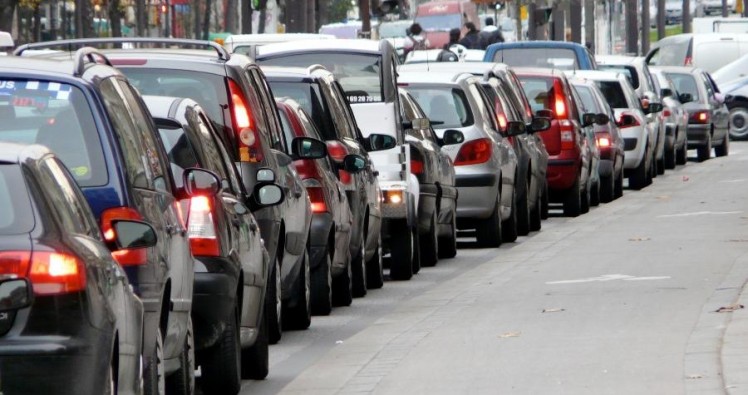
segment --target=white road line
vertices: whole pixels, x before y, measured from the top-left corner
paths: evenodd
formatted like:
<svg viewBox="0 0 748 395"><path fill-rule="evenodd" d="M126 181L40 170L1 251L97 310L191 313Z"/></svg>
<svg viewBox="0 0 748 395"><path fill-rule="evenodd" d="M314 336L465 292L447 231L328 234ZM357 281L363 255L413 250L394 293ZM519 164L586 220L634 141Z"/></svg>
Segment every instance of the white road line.
<svg viewBox="0 0 748 395"><path fill-rule="evenodd" d="M706 215L730 215L739 214L744 211L734 211L722 212L704 211L700 211L696 212L684 213L674 214L658 215L657 218L667 218L682 217L686 217Z"/></svg>
<svg viewBox="0 0 748 395"><path fill-rule="evenodd" d="M591 282L602 282L618 280L629 281L638 281L661 280L670 279L670 276L659 276L641 277L637 277L629 275L617 274L612 274L610 275L606 275L595 277L581 279L546 282L547 285L566 284L584 283Z"/></svg>

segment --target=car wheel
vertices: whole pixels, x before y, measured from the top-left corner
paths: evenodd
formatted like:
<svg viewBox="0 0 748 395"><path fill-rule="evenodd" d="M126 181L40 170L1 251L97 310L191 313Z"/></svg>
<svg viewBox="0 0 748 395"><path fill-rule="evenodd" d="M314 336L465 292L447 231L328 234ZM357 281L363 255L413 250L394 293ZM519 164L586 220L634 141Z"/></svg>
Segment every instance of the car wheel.
<svg viewBox="0 0 748 395"><path fill-rule="evenodd" d="M322 260L319 264L311 273L311 278L310 282L311 288L311 306L312 314L317 315L329 315L332 308L332 295L331 258L327 251L325 251Z"/></svg>
<svg viewBox="0 0 748 395"><path fill-rule="evenodd" d="M515 197L512 199L516 201L517 214L516 219L517 234L524 236L530 233L530 203L529 199L530 195L529 191L530 187L530 183L528 179L522 186L523 190L518 193L515 192ZM504 241L512 241L517 240L515 236L513 240L508 240L505 236ZM507 231L504 227L503 231Z"/></svg>
<svg viewBox="0 0 748 395"><path fill-rule="evenodd" d="M666 169L674 169L676 165L676 158L677 152L675 145L675 143L673 143L672 147L668 148L665 152L664 163Z"/></svg>
<svg viewBox="0 0 748 395"><path fill-rule="evenodd" d="M348 263L343 273L332 279L332 290L333 306L350 306L353 298L352 285L352 260L349 255Z"/></svg>
<svg viewBox="0 0 748 395"><path fill-rule="evenodd" d="M549 217L549 203L548 186L547 181L546 179L542 192L542 205L541 218L544 219L548 219Z"/></svg>
<svg viewBox="0 0 748 395"><path fill-rule="evenodd" d="M734 107L730 110L729 120L730 118L730 138L737 140L743 140L748 139L748 106L740 106Z"/></svg>
<svg viewBox="0 0 748 395"><path fill-rule="evenodd" d="M502 224L500 212L500 193L497 193L497 198L494 205L493 211L490 217L480 222L476 230L476 237L478 245L481 247L495 248L500 246L502 241Z"/></svg>
<svg viewBox="0 0 748 395"><path fill-rule="evenodd" d="M624 172L622 168L620 172L616 179L614 189L614 200L623 196L623 192Z"/></svg>
<svg viewBox="0 0 748 395"><path fill-rule="evenodd" d="M632 189L637 190L644 188L647 184L648 174L648 170L646 164L646 152L639 164L634 170L633 174L629 178L629 185Z"/></svg>
<svg viewBox="0 0 748 395"><path fill-rule="evenodd" d="M729 135L730 134L726 133L723 140L722 144L714 148L716 157L721 157L728 156L729 152Z"/></svg>
<svg viewBox="0 0 748 395"><path fill-rule="evenodd" d="M415 243L414 233L408 225L406 220L393 221L391 229L393 230L390 241L390 247L391 251L390 276L393 280L407 280L412 279L416 248Z"/></svg>
<svg viewBox="0 0 748 395"><path fill-rule="evenodd" d="M579 216L582 212L582 192L580 188L580 177L577 177L574 182L571 188L568 190L563 203L563 211L565 216L570 217L575 217Z"/></svg>
<svg viewBox="0 0 748 395"><path fill-rule="evenodd" d="M542 226L541 222L542 214L542 202L540 196L538 196L531 212L530 217L530 231L539 231Z"/></svg>
<svg viewBox="0 0 748 395"><path fill-rule="evenodd" d="M276 255L275 264L272 269L267 288L265 302L265 308L268 309L269 316L268 327L270 344L275 344L282 338L282 296L281 273L280 263L281 259L279 255Z"/></svg>
<svg viewBox="0 0 748 395"><path fill-rule="evenodd" d="M584 214L588 212L589 212L590 206L590 201L591 189L593 188L589 187L590 182L592 181L588 177L586 185L583 189L581 193L582 198L581 201L581 213Z"/></svg>
<svg viewBox="0 0 748 395"><path fill-rule="evenodd" d="M381 234L378 238L377 245L374 256L367 262L366 267L367 287L370 289L378 289L383 287L384 281L382 254L382 245Z"/></svg>
<svg viewBox="0 0 748 395"><path fill-rule="evenodd" d="M436 265L438 261L438 226L437 211L435 210L431 217L429 231L425 234L419 236L420 257L421 265L425 267L431 267Z"/></svg>
<svg viewBox="0 0 748 395"><path fill-rule="evenodd" d="M224 330L217 343L210 348L202 352L201 364L201 386L204 393L211 394L237 394L241 388L242 358L237 309L235 305L228 319Z"/></svg>
<svg viewBox="0 0 748 395"><path fill-rule="evenodd" d="M441 237L439 241L439 258L454 258L457 253L457 238L456 215L456 210L454 207L451 211L451 215L450 230L449 236Z"/></svg>
<svg viewBox="0 0 748 395"><path fill-rule="evenodd" d="M676 160L676 164L681 165L685 165L687 162L688 156L688 152L687 142L684 142L683 147L679 150L678 151Z"/></svg>
<svg viewBox="0 0 748 395"><path fill-rule="evenodd" d="M597 179L599 180L595 183L593 185L590 192L590 205L593 206L598 206L600 203L600 195L601 183L601 179Z"/></svg>
<svg viewBox="0 0 748 395"><path fill-rule="evenodd" d="M712 147L712 145L711 138L707 138L707 141L705 145L697 148L697 159L699 162L703 162L709 159L711 155Z"/></svg>
<svg viewBox="0 0 748 395"><path fill-rule="evenodd" d="M181 352L179 356L179 369L166 378L166 390L169 394L192 395L195 389L195 365L194 342L194 335L191 316L188 320L187 331L184 344Z"/></svg>
<svg viewBox="0 0 748 395"><path fill-rule="evenodd" d="M613 175L606 177L600 177L600 201L604 203L611 202L614 198L615 194L616 180Z"/></svg>
<svg viewBox="0 0 748 395"><path fill-rule="evenodd" d="M351 261L352 281L352 291L354 297L364 297L367 293L367 285L365 257L365 250L366 236L363 236L356 257Z"/></svg>
<svg viewBox="0 0 748 395"><path fill-rule="evenodd" d="M665 172L665 155L663 155L663 158L659 159L656 160L656 175L663 175Z"/></svg>
<svg viewBox="0 0 748 395"><path fill-rule="evenodd" d="M512 195L511 209L511 213L508 219L502 222L502 242L513 242L517 239L519 232L519 227L518 220L523 214L520 207L518 206L516 188ZM529 230L529 222L527 225Z"/></svg>
<svg viewBox="0 0 748 395"><path fill-rule="evenodd" d="M301 273L295 285L296 298L295 296L296 305L292 308L288 308L283 314L284 320L284 329L297 330L303 330L309 328L311 321L311 279L309 257L308 252L304 252Z"/></svg>
<svg viewBox="0 0 748 395"><path fill-rule="evenodd" d="M257 336L253 345L247 348L241 350L241 378L259 380L266 378L269 372L269 346L268 317L268 312L265 311L260 319Z"/></svg>
<svg viewBox="0 0 748 395"><path fill-rule="evenodd" d="M163 352L163 334L160 328L158 328L156 336L156 345L150 356L146 360L146 367L144 371L144 375L145 395L161 395L165 394L165 372Z"/></svg>

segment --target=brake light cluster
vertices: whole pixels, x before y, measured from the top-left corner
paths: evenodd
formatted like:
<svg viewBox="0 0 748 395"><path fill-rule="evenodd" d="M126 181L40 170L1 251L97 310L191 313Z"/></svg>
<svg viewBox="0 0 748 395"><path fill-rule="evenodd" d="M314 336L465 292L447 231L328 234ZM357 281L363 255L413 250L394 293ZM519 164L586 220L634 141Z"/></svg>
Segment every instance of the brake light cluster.
<svg viewBox="0 0 748 395"><path fill-rule="evenodd" d="M0 251L0 273L15 275L22 278L28 278L32 285L35 294L40 296L66 294L84 290L87 281L85 267L82 261L75 256L64 252L33 251Z"/></svg>
<svg viewBox="0 0 748 395"><path fill-rule="evenodd" d="M637 118L632 115L633 121L632 123L625 125L623 123L623 115L631 115L629 114L622 114L621 117L618 122L619 128L623 129L632 127L636 127L641 125L638 120Z"/></svg>
<svg viewBox="0 0 748 395"><path fill-rule="evenodd" d="M570 120L564 119L558 121L560 137L561 147L562 150L570 150L576 147L575 135L574 126Z"/></svg>
<svg viewBox="0 0 748 395"><path fill-rule="evenodd" d="M239 159L242 162L247 162L254 163L261 162L264 158L259 133L254 121L251 110L241 89L235 81L229 79L228 83L231 100L232 125L238 139Z"/></svg>
<svg viewBox="0 0 748 395"><path fill-rule="evenodd" d="M328 154L333 161L339 164L343 163L345 157L349 154L347 148L343 144L338 141L328 141L326 142ZM338 170L340 180L343 184L347 185L351 184L352 180L351 174L343 169Z"/></svg>
<svg viewBox="0 0 748 395"><path fill-rule="evenodd" d="M329 212L326 202L322 185L318 180L314 179L305 179L304 182L309 198L311 202L311 208L313 213L324 213Z"/></svg>
<svg viewBox="0 0 748 395"><path fill-rule="evenodd" d="M456 157L454 164L457 166L478 164L487 162L490 158L492 153L492 143L490 139L486 138L481 138L464 143L461 147Z"/></svg>
<svg viewBox="0 0 748 395"><path fill-rule="evenodd" d="M596 137L597 144L599 148L609 148L611 145L611 139L610 134L606 133L598 133Z"/></svg>
<svg viewBox="0 0 748 395"><path fill-rule="evenodd" d="M567 112L566 101L565 97L563 93L563 88L560 80L556 79L554 81L554 105L553 109L555 112L556 118L561 119L567 117Z"/></svg>
<svg viewBox="0 0 748 395"><path fill-rule="evenodd" d="M710 121L710 115L709 111L703 110L690 114L689 121L689 123L696 124L708 124Z"/></svg>
<svg viewBox="0 0 748 395"><path fill-rule="evenodd" d="M189 214L187 220L187 231L192 253L196 256L220 256L220 247L217 235L216 226L213 214L213 198L206 196L193 196L190 200Z"/></svg>
<svg viewBox="0 0 748 395"><path fill-rule="evenodd" d="M101 227L104 237L107 242L114 242L116 235L113 226L113 222L117 220L142 220L140 213L134 209L129 207L115 207L103 211L101 215ZM143 265L147 263L147 250L144 248L136 249L124 249L112 252L112 256L120 265L124 266Z"/></svg>

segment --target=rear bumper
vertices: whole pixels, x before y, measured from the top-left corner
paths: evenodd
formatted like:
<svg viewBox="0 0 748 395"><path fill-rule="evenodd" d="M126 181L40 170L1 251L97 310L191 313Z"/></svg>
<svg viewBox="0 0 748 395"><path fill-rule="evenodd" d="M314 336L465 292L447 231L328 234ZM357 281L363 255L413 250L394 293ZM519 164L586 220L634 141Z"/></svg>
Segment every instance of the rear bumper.
<svg viewBox="0 0 748 395"><path fill-rule="evenodd" d="M456 175L456 184L459 198L457 201L457 215L458 219L473 218L481 219L489 217L493 211L497 201L498 185L498 174L473 174L469 175Z"/></svg>
<svg viewBox="0 0 748 395"><path fill-rule="evenodd" d="M687 135L688 147L696 147L705 146L708 142L711 137L711 125L688 124Z"/></svg>
<svg viewBox="0 0 748 395"><path fill-rule="evenodd" d="M218 340L223 331L236 303L237 277L226 273L195 273L194 282L194 291L192 312L195 347L197 351L213 346ZM261 300L250 300L250 303L261 303Z"/></svg>
<svg viewBox="0 0 748 395"><path fill-rule="evenodd" d="M566 190L572 187L579 173L579 161L575 159L549 159L547 170L547 179L549 188L558 191Z"/></svg>

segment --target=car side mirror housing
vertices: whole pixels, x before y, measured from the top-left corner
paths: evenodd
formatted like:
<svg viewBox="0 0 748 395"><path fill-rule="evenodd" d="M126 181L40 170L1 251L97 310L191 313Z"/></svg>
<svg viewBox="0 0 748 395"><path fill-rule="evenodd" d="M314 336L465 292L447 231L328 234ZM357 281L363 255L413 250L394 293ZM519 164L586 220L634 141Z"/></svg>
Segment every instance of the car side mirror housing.
<svg viewBox="0 0 748 395"><path fill-rule="evenodd" d="M673 96L673 91L669 88L662 88L660 92L661 97L668 97Z"/></svg>
<svg viewBox="0 0 748 395"><path fill-rule="evenodd" d="M533 117L532 121L530 125L531 132L539 132L547 130L551 127L551 120L549 117L545 117L537 116L538 117Z"/></svg>
<svg viewBox="0 0 748 395"><path fill-rule="evenodd" d="M342 169L350 173L354 174L363 171L366 167L367 163L366 159L362 156L357 154L349 154L344 157L342 165Z"/></svg>
<svg viewBox="0 0 748 395"><path fill-rule="evenodd" d="M30 306L33 300L33 296L32 287L27 279L9 279L0 283L0 311L14 310L24 308Z"/></svg>
<svg viewBox="0 0 748 395"><path fill-rule="evenodd" d="M508 123L507 121L506 132L507 136L515 136L523 134L526 132L526 128L523 122L517 121L509 121Z"/></svg>
<svg viewBox="0 0 748 395"><path fill-rule="evenodd" d="M663 109L663 104L658 102L650 102L649 105L648 109L646 112L649 114L661 112Z"/></svg>
<svg viewBox="0 0 748 395"><path fill-rule="evenodd" d="M679 101L683 104L688 103L693 101L693 97L692 94L688 93L680 93L678 96Z"/></svg>
<svg viewBox="0 0 748 395"><path fill-rule="evenodd" d="M545 118L552 119L556 116L552 110L546 109L542 109L544 110L538 110L535 114L539 117Z"/></svg>
<svg viewBox="0 0 748 395"><path fill-rule="evenodd" d="M284 193L281 187L275 184L269 183L259 183L254 187L250 202L251 209L254 209L273 206L280 204L285 199Z"/></svg>
<svg viewBox="0 0 748 395"><path fill-rule="evenodd" d="M444 132L443 136L440 141L442 146L459 144L464 142L464 135L460 130L449 129Z"/></svg>
<svg viewBox="0 0 748 395"><path fill-rule="evenodd" d="M222 184L220 178L214 173L205 169L197 168L189 168L184 171L183 176L183 185L188 196L195 196L199 195L210 196L216 195L221 189Z"/></svg>
<svg viewBox="0 0 748 395"><path fill-rule="evenodd" d="M144 222L131 220L114 220L112 222L114 250L145 248L156 246L157 242L157 236L155 230L151 225ZM105 239L110 240L111 236L105 234Z"/></svg>
<svg viewBox="0 0 748 395"><path fill-rule="evenodd" d="M636 124L636 119L633 115L629 114L623 114L618 122L616 122L617 126L621 127L625 127L630 126Z"/></svg>
<svg viewBox="0 0 748 395"><path fill-rule="evenodd" d="M391 136L382 134L372 134L367 138L365 140L366 142L365 147L368 152L387 150L393 148L398 144L395 138Z"/></svg>
<svg viewBox="0 0 748 395"><path fill-rule="evenodd" d="M593 113L584 113L582 117L582 125L583 127L587 127L592 125L595 123L595 119L597 114Z"/></svg>
<svg viewBox="0 0 748 395"><path fill-rule="evenodd" d="M272 169L259 169L256 174L256 178L257 182L263 182L270 183L275 182L275 175Z"/></svg>
<svg viewBox="0 0 748 395"><path fill-rule="evenodd" d="M327 147L325 143L317 139L308 137L297 137L292 140L291 149L292 147L292 155L294 159L320 159L327 156Z"/></svg>
<svg viewBox="0 0 748 395"><path fill-rule="evenodd" d="M597 113L599 114L595 114L595 120L594 122L599 125L605 125L609 123L610 122L610 118L607 114L601 113Z"/></svg>

